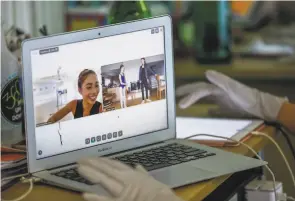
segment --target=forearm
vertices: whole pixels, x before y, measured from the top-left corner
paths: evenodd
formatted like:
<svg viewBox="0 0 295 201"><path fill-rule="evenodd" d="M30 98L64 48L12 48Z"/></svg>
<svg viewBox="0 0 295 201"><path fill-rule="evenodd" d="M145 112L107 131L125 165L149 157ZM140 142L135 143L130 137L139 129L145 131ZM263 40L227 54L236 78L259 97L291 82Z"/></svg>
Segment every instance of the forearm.
<svg viewBox="0 0 295 201"><path fill-rule="evenodd" d="M48 122L53 123L54 123L60 120L70 112L71 112L72 105L73 103L71 102L64 107L51 116L48 120Z"/></svg>
<svg viewBox="0 0 295 201"><path fill-rule="evenodd" d="M52 123L56 122L55 117L54 119L54 115L52 115L47 121L48 123Z"/></svg>
<svg viewBox="0 0 295 201"><path fill-rule="evenodd" d="M295 133L295 104L289 103L287 102L283 104L278 115L278 122L282 124L284 126L290 130L290 131Z"/></svg>
<svg viewBox="0 0 295 201"><path fill-rule="evenodd" d="M61 112L59 110L58 112L52 115L48 120L49 123L54 123L58 121L63 118L63 114L59 113Z"/></svg>

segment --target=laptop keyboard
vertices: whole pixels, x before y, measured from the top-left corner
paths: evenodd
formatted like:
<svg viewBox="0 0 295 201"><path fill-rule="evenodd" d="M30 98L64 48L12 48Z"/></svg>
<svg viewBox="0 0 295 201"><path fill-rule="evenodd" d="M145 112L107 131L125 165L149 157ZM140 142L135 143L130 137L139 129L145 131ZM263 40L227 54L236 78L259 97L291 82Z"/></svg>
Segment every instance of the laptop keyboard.
<svg viewBox="0 0 295 201"><path fill-rule="evenodd" d="M175 143L158 147L122 156L116 157L114 158L128 165L133 166L137 164L141 164L147 171L149 171L166 167L186 162L193 160L199 159L215 155L215 153L210 153L204 150L202 150L188 146Z"/></svg>
<svg viewBox="0 0 295 201"><path fill-rule="evenodd" d="M153 148L148 150L140 151L134 153L116 157L114 159L122 162L133 167L137 164L141 164L147 171L150 171L162 168L171 166L182 163L188 162L194 160L200 159L216 155L215 153L211 153L207 151L180 144L175 143ZM61 177L90 185L93 184L92 183L80 176L76 168L76 167L71 169L63 170L59 172L51 173L56 176Z"/></svg>
<svg viewBox="0 0 295 201"><path fill-rule="evenodd" d="M84 178L80 176L80 175L77 170L77 167L73 167L75 168L63 170L58 172L52 173L54 175L59 177L63 177L63 178L75 181L82 183L84 183L88 185L92 185L92 183Z"/></svg>

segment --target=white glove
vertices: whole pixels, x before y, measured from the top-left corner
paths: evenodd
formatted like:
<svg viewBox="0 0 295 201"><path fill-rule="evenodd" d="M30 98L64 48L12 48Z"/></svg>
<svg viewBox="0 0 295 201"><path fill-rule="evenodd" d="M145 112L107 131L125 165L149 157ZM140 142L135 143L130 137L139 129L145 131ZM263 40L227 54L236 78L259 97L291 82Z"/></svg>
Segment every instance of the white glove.
<svg viewBox="0 0 295 201"><path fill-rule="evenodd" d="M176 196L169 187L155 180L155 179L148 175L148 173L142 166L138 166L134 169L120 162L111 159L103 158L91 158L89 159L85 159L80 161L78 170L80 174L86 178L90 181L94 183L100 184L114 197L107 197L94 194L90 193L84 193L83 197L89 201L162 201L166 200L173 201L181 201L181 199Z"/></svg>
<svg viewBox="0 0 295 201"><path fill-rule="evenodd" d="M207 78L211 83L202 82L185 85L177 88L176 93L177 96L182 96L186 95L179 103L179 107L183 109L188 107L203 98L209 96L213 97L217 104L224 108L231 111L235 111L241 114L250 114L265 120L270 121L276 121L279 111L281 107L284 102L289 101L285 98L277 97L273 95L267 93L261 92L256 89L248 87L218 72L212 70L208 70L205 74Z"/></svg>

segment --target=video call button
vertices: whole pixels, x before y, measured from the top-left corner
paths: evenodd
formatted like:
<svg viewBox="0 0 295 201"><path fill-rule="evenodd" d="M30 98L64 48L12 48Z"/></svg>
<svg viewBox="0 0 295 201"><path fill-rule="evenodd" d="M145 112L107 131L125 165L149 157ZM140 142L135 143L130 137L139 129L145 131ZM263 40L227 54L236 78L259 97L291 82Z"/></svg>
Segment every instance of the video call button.
<svg viewBox="0 0 295 201"><path fill-rule="evenodd" d="M113 132L113 138L117 138L118 134L117 132Z"/></svg>
<svg viewBox="0 0 295 201"><path fill-rule="evenodd" d="M119 131L118 134L119 137L123 136L123 131Z"/></svg>
<svg viewBox="0 0 295 201"><path fill-rule="evenodd" d="M85 140L85 144L89 144L90 142L90 138L86 138Z"/></svg>
<svg viewBox="0 0 295 201"><path fill-rule="evenodd" d="M106 134L105 134L103 135L102 136L102 140L106 140Z"/></svg>
<svg viewBox="0 0 295 201"><path fill-rule="evenodd" d="M94 137L91 138L91 143L94 143L96 140L96 138Z"/></svg>
<svg viewBox="0 0 295 201"><path fill-rule="evenodd" d="M112 138L112 133L108 133L107 138L110 139Z"/></svg>
<svg viewBox="0 0 295 201"><path fill-rule="evenodd" d="M97 142L100 142L101 140L101 136L97 136L96 139Z"/></svg>

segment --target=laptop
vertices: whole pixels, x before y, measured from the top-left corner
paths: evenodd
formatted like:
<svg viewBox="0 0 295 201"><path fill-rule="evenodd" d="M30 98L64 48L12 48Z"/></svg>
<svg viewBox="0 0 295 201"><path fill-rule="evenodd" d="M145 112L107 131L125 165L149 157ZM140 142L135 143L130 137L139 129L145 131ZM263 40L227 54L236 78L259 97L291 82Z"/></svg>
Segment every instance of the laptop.
<svg viewBox="0 0 295 201"><path fill-rule="evenodd" d="M100 185L91 183L79 175L76 168L76 161L85 157L96 157L101 156L110 157L132 166L139 164L143 165L155 179L173 188L252 168L267 164L255 159L227 152L188 141L176 139L176 125L173 62L172 23L170 15L157 17L91 29L26 40L22 45L24 98L25 98L25 115L29 173L46 183L80 192L93 192L101 194L108 194Z"/></svg>

